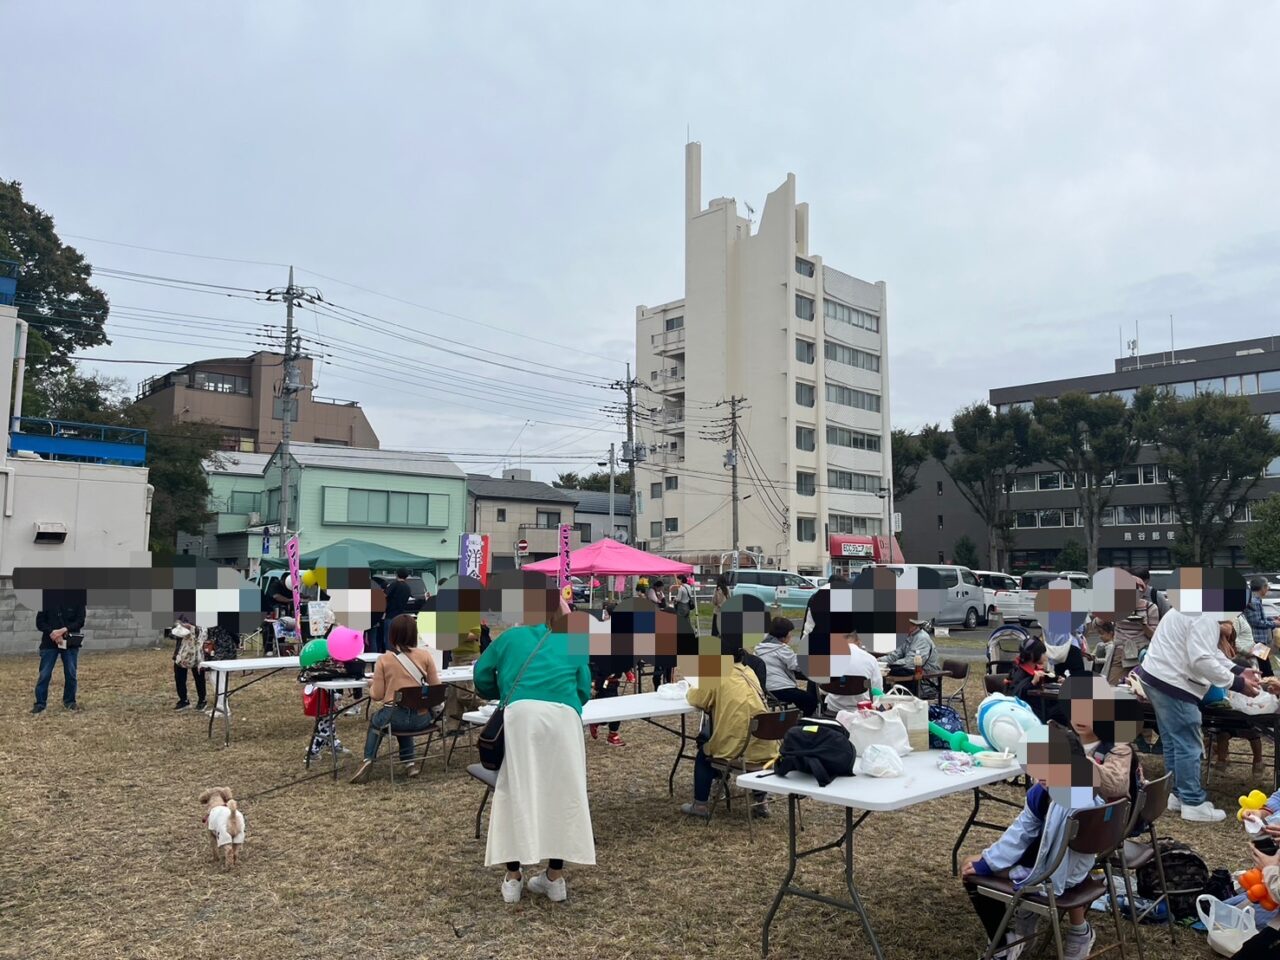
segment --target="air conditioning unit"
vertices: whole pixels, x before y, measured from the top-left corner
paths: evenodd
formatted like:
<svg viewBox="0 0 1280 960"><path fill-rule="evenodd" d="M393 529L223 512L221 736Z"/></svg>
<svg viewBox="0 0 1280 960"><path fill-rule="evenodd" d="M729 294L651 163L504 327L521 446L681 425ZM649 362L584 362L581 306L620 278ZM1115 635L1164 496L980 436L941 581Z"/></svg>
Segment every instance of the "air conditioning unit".
<svg viewBox="0 0 1280 960"><path fill-rule="evenodd" d="M248 515L248 526L252 527L262 525L262 518L260 513L256 512L250 512Z"/></svg>

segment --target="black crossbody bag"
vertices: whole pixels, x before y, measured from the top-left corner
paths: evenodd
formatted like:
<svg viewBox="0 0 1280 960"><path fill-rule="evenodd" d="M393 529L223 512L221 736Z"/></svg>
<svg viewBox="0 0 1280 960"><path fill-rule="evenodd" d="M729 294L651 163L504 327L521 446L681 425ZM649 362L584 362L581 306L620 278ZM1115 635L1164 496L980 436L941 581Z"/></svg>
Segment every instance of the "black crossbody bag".
<svg viewBox="0 0 1280 960"><path fill-rule="evenodd" d="M504 720L505 708L516 690L526 668L540 649L550 633L548 632L540 640L522 666L512 686L484 727L477 740L477 749L481 764L486 770L495 771L500 769L505 756L505 743Z"/></svg>

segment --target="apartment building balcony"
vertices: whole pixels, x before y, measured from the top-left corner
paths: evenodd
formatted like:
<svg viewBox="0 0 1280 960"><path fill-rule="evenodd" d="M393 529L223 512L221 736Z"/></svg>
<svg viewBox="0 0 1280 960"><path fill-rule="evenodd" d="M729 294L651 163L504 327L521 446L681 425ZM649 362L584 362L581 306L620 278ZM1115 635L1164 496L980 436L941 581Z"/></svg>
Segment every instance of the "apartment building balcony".
<svg viewBox="0 0 1280 960"><path fill-rule="evenodd" d="M685 354L685 328L681 328L654 333L651 337L651 347L654 354L663 357L667 357Z"/></svg>
<svg viewBox="0 0 1280 960"><path fill-rule="evenodd" d="M685 458L683 450L671 450L655 449L650 451L646 463L651 466L664 467L674 466L684 462Z"/></svg>
<svg viewBox="0 0 1280 960"><path fill-rule="evenodd" d="M661 393L683 393L685 388L685 376L683 367L674 367L657 372L652 379L652 388Z"/></svg>
<svg viewBox="0 0 1280 960"><path fill-rule="evenodd" d="M676 433L683 434L685 429L685 415L683 406L678 408L668 408L659 412L654 418L654 429L661 433Z"/></svg>

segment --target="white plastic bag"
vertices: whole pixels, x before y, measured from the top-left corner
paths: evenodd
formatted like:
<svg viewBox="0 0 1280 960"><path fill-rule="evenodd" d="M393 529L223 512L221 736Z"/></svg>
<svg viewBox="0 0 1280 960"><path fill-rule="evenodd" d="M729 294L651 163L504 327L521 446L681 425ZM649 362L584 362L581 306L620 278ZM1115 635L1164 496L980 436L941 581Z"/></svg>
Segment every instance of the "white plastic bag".
<svg viewBox="0 0 1280 960"><path fill-rule="evenodd" d="M1208 943L1220 956L1234 956L1257 931L1253 910L1231 906L1210 895L1202 895L1196 900L1197 912L1208 933Z"/></svg>
<svg viewBox="0 0 1280 960"><path fill-rule="evenodd" d="M683 701L687 699L687 694L690 688L690 683L683 679L672 683L665 683L660 685L656 692L658 697L667 700Z"/></svg>
<svg viewBox="0 0 1280 960"><path fill-rule="evenodd" d="M836 718L847 730L859 757L864 756L870 746L877 744L888 747L900 756L912 752L912 747L902 717L895 712L888 713L871 710L840 711Z"/></svg>
<svg viewBox="0 0 1280 960"><path fill-rule="evenodd" d="M1232 710L1251 715L1264 715L1273 714L1280 711L1280 702L1274 694L1267 692L1260 692L1256 697L1249 697L1235 691L1229 691L1227 695L1227 701Z"/></svg>
<svg viewBox="0 0 1280 960"><path fill-rule="evenodd" d="M880 705L891 707L891 712L900 716L907 731L911 748L922 751L929 749L928 732L928 702L917 697L902 685L895 685L878 701Z"/></svg>
<svg viewBox="0 0 1280 960"><path fill-rule="evenodd" d="M891 747L877 743L871 743L859 757L860 772L868 776L880 778L902 776L905 772L905 768L899 755Z"/></svg>

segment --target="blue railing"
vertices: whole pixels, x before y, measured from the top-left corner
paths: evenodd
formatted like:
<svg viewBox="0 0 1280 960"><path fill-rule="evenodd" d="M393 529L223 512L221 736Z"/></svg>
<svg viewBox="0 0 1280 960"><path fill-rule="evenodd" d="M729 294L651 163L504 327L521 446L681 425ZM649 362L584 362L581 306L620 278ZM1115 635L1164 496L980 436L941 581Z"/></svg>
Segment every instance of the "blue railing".
<svg viewBox="0 0 1280 960"><path fill-rule="evenodd" d="M16 289L19 266L17 262L9 260L0 260L0 305L14 305L16 296Z"/></svg>
<svg viewBox="0 0 1280 960"><path fill-rule="evenodd" d="M146 461L147 430L35 418L16 418L11 425L9 444L10 452L30 451L55 460L141 465Z"/></svg>

